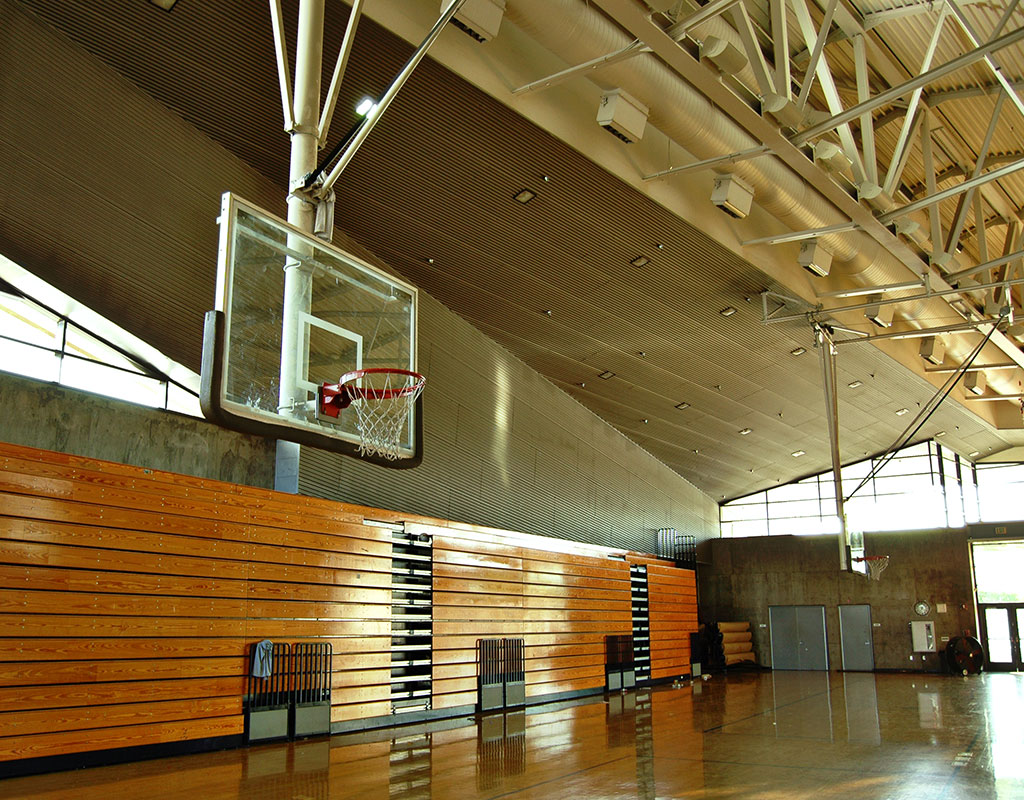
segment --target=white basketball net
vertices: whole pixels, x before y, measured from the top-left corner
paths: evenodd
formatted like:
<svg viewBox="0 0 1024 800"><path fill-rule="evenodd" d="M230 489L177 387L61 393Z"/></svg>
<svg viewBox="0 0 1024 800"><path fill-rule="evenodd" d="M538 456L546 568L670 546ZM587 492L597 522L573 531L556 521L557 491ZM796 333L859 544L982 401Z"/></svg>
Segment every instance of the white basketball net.
<svg viewBox="0 0 1024 800"><path fill-rule="evenodd" d="M364 375L354 380L349 386L353 399L351 405L357 415L360 440L359 452L361 456L379 456L392 461L406 456L400 450L404 430L411 418L409 412L424 388L424 380L400 373L382 372ZM384 394L382 397L361 395L359 390Z"/></svg>
<svg viewBox="0 0 1024 800"><path fill-rule="evenodd" d="M879 581L882 573L887 567L889 563L889 556L883 556L879 558L864 559L869 571L868 577L872 580Z"/></svg>

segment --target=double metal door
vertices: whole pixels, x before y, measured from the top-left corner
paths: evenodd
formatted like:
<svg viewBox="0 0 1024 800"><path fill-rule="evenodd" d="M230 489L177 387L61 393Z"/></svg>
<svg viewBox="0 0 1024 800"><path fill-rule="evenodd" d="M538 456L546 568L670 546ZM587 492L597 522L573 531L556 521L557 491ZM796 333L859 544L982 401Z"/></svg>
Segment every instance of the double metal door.
<svg viewBox="0 0 1024 800"><path fill-rule="evenodd" d="M824 606L770 606L769 613L773 669L810 670L828 670L828 663Z"/></svg>
<svg viewBox="0 0 1024 800"><path fill-rule="evenodd" d="M1021 632L1024 628L1024 602L1013 604L980 604L979 608L987 669L995 671L1019 671L1024 669L1020 636Z"/></svg>

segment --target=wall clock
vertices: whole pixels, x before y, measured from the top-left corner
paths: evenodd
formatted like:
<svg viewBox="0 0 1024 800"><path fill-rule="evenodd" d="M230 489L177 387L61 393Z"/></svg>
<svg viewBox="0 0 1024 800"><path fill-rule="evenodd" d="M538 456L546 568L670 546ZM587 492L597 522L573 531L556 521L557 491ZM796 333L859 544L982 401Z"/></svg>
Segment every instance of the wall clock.
<svg viewBox="0 0 1024 800"><path fill-rule="evenodd" d="M926 601L921 600L917 602L914 607L914 612L920 616L925 616L930 613L931 609L930 604Z"/></svg>

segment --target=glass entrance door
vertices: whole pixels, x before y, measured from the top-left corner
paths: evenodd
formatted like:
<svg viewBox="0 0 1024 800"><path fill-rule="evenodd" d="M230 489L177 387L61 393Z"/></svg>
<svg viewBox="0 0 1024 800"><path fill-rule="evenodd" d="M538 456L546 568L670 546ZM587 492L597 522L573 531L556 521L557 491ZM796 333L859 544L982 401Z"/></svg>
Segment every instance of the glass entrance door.
<svg viewBox="0 0 1024 800"><path fill-rule="evenodd" d="M983 639L986 657L986 668L995 671L1014 671L1024 669L1020 637L1020 633L1024 628L1024 604L1002 605L993 605L985 604L980 606Z"/></svg>

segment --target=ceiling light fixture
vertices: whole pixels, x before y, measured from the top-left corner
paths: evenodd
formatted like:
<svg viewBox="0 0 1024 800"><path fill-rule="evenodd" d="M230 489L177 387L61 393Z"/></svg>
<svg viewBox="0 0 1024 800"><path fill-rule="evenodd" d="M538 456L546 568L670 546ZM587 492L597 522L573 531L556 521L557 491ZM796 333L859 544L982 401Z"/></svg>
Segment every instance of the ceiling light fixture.
<svg viewBox="0 0 1024 800"><path fill-rule="evenodd" d="M536 197L536 193L527 189L523 189L516 194L513 199L520 203L525 205L531 201Z"/></svg>
<svg viewBox="0 0 1024 800"><path fill-rule="evenodd" d="M367 96L362 98L357 105L355 110L357 115L364 117L368 116L377 107L377 103L372 97Z"/></svg>
<svg viewBox="0 0 1024 800"><path fill-rule="evenodd" d="M748 427L742 429L738 431L739 435L745 436L750 434L751 432L752 434L752 429Z"/></svg>
<svg viewBox="0 0 1024 800"><path fill-rule="evenodd" d="M642 421L643 424L648 424L649 422L650 421L646 418L642 419Z"/></svg>
<svg viewBox="0 0 1024 800"><path fill-rule="evenodd" d="M675 406L676 409L683 410L687 409L691 406L690 405L689 403L684 401L677 404Z"/></svg>
<svg viewBox="0 0 1024 800"><path fill-rule="evenodd" d="M552 316L553 314L552 310L548 309L546 309L542 312L547 316Z"/></svg>
<svg viewBox="0 0 1024 800"><path fill-rule="evenodd" d="M637 355L641 358L646 358L646 352L644 351L638 351Z"/></svg>
<svg viewBox="0 0 1024 800"><path fill-rule="evenodd" d="M980 451L974 451L968 454L968 458L973 458L978 456L980 455Z"/></svg>
<svg viewBox="0 0 1024 800"><path fill-rule="evenodd" d="M859 380L854 380L848 384L848 388L854 389L858 388L863 385L863 382Z"/></svg>
<svg viewBox="0 0 1024 800"><path fill-rule="evenodd" d="M663 243L657 243L656 246L657 249L662 250L666 247L665 246Z"/></svg>
<svg viewBox="0 0 1024 800"><path fill-rule="evenodd" d="M149 0L152 4L166 11L171 11L176 4L177 0Z"/></svg>
<svg viewBox="0 0 1024 800"><path fill-rule="evenodd" d="M542 175L542 180L545 182L550 182L552 178L548 175Z"/></svg>
<svg viewBox="0 0 1024 800"><path fill-rule="evenodd" d="M945 436L947 432L944 430L940 431L939 431L934 434L934 437L937 438Z"/></svg>
<svg viewBox="0 0 1024 800"><path fill-rule="evenodd" d="M650 263L650 259L643 256L637 256L628 262L633 266L638 268L643 267Z"/></svg>
<svg viewBox="0 0 1024 800"><path fill-rule="evenodd" d="M606 370L599 374L598 376L600 379L607 380L615 376L615 372L608 371Z"/></svg>
<svg viewBox="0 0 1024 800"><path fill-rule="evenodd" d="M427 257L425 261L429 264L434 264L436 260L432 257Z"/></svg>
<svg viewBox="0 0 1024 800"><path fill-rule="evenodd" d="M899 409L895 412L897 416L902 416L908 413L909 413L909 409L905 407Z"/></svg>
<svg viewBox="0 0 1024 800"><path fill-rule="evenodd" d="M806 451L802 450L799 450L792 452L791 456L796 457L800 457L806 455Z"/></svg>
<svg viewBox="0 0 1024 800"><path fill-rule="evenodd" d="M790 351L792 356L800 356L806 353L806 349L802 347L798 347Z"/></svg>
<svg viewBox="0 0 1024 800"><path fill-rule="evenodd" d="M719 312L721 316L725 317L729 317L736 314L738 310L734 307L730 306L723 309Z"/></svg>

